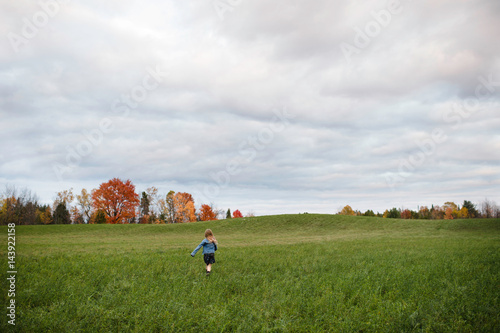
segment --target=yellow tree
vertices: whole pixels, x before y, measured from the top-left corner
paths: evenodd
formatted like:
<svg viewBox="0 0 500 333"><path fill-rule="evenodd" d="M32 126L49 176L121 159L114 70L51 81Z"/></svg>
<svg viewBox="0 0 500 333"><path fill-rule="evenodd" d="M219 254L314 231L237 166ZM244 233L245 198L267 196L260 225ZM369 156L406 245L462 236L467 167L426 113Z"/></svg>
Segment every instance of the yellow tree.
<svg viewBox="0 0 500 333"><path fill-rule="evenodd" d="M461 218L465 219L470 217L469 214L469 212L467 208L466 207L462 207L459 212L458 214L459 218Z"/></svg>
<svg viewBox="0 0 500 333"><path fill-rule="evenodd" d="M57 207L60 203L63 203L68 211L72 208L70 206L74 199L74 196L72 192L72 188L68 189L70 190L65 190L57 193L56 198L53 205L53 210L55 211Z"/></svg>
<svg viewBox="0 0 500 333"><path fill-rule="evenodd" d="M40 213L40 219L42 223L48 225L46 224L51 224L52 222L51 210L50 206L46 206L48 207L44 211Z"/></svg>
<svg viewBox="0 0 500 333"><path fill-rule="evenodd" d="M353 216L357 214L353 211L353 209L348 205L346 205L341 211L339 214L342 215L349 215Z"/></svg>
<svg viewBox="0 0 500 333"><path fill-rule="evenodd" d="M6 225L10 223L14 223L19 224L19 214L16 212L20 209L16 209L16 207L19 207L19 201L15 196L11 196L1 200L2 205L0 209L0 225Z"/></svg>
<svg viewBox="0 0 500 333"><path fill-rule="evenodd" d="M90 219L92 215L92 201L91 194L84 188L83 188L80 195L76 195L76 200L79 207L80 213L84 218L87 223Z"/></svg>

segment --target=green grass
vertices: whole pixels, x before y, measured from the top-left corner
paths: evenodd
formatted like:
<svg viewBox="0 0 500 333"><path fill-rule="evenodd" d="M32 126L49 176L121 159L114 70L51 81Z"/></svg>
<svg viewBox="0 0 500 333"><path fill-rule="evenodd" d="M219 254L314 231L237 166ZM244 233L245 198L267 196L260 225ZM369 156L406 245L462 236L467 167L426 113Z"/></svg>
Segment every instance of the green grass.
<svg viewBox="0 0 500 333"><path fill-rule="evenodd" d="M272 216L179 225L92 225L16 226L17 254L17 316L15 329L7 324L7 317L3 313L0 331L37 332L303 332L500 332L500 220L415 221L329 215L304 214ZM205 277L201 251L192 259L189 254L202 239L205 228L213 229L219 243L213 275ZM6 236L1 247L2 267L6 267ZM7 292L2 290L3 305L8 303ZM5 268L0 275L4 282L7 276ZM4 226L0 231L7 234Z"/></svg>

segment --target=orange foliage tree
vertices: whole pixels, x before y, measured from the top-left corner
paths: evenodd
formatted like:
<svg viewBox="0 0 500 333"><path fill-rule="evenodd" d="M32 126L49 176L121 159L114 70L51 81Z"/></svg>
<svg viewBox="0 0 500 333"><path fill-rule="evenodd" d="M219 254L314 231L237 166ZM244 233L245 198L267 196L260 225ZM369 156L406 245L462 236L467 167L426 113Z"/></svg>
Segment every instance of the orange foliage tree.
<svg viewBox="0 0 500 333"><path fill-rule="evenodd" d="M200 216L199 216L201 221L206 221L217 220L217 218L216 214L213 210L211 206L204 204L201 207L200 212Z"/></svg>
<svg viewBox="0 0 500 333"><path fill-rule="evenodd" d="M419 218L422 219L428 219L432 216L431 215L429 208L426 206L421 206L419 210Z"/></svg>
<svg viewBox="0 0 500 333"><path fill-rule="evenodd" d="M112 224L123 223L128 219L135 217L136 209L140 203L139 197L137 193L135 193L135 187L129 179L125 182L117 178L113 178L113 179L100 185L98 189L93 191L92 194L93 205L96 210L102 210L106 215L106 223Z"/></svg>
<svg viewBox="0 0 500 333"><path fill-rule="evenodd" d="M451 207L447 207L449 208L446 208L445 212L444 219L451 219L455 218L453 216L453 209Z"/></svg>
<svg viewBox="0 0 500 333"><path fill-rule="evenodd" d="M196 221L194 201L191 194L183 192L177 192L173 197L173 203L175 211L175 223L181 223L192 222Z"/></svg>
<svg viewBox="0 0 500 333"><path fill-rule="evenodd" d="M404 209L401 213L401 218L404 219L411 219L412 217L411 211L407 209Z"/></svg>
<svg viewBox="0 0 500 333"><path fill-rule="evenodd" d="M233 218L241 218L243 217L242 213L238 210L235 210L233 213Z"/></svg>
<svg viewBox="0 0 500 333"><path fill-rule="evenodd" d="M353 211L353 209L348 205L347 205L338 213L341 215L349 215L353 216L357 214Z"/></svg>

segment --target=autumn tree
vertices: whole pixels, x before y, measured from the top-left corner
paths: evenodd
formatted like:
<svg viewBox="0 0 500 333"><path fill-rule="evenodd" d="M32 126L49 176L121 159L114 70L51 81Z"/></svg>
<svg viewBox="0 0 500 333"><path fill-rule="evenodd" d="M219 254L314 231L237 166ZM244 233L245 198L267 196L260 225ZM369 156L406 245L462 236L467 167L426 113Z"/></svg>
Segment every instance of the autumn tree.
<svg viewBox="0 0 500 333"><path fill-rule="evenodd" d="M81 224L85 223L85 222L84 218L79 209L75 206L71 208L70 212L71 220L73 224Z"/></svg>
<svg viewBox="0 0 500 333"><path fill-rule="evenodd" d="M238 210L235 210L233 213L233 218L241 218L243 217L242 213Z"/></svg>
<svg viewBox="0 0 500 333"><path fill-rule="evenodd" d="M458 213L458 218L466 219L470 217L469 214L469 213L468 209L464 206L463 206Z"/></svg>
<svg viewBox="0 0 500 333"><path fill-rule="evenodd" d="M84 223L89 223L92 213L92 198L90 193L84 188L83 188L80 195L77 194L75 197L76 197L77 206L79 210L80 214L83 218L84 219Z"/></svg>
<svg viewBox="0 0 500 333"><path fill-rule="evenodd" d="M433 204L430 210L431 215L431 219L443 219L445 214L445 211L439 206L435 206Z"/></svg>
<svg viewBox="0 0 500 333"><path fill-rule="evenodd" d="M100 210L94 210L88 223L91 224L105 224L106 222L106 215L104 211Z"/></svg>
<svg viewBox="0 0 500 333"><path fill-rule="evenodd" d="M14 196L9 196L1 200L0 215L0 225L6 225L12 223L19 224L19 220L21 212L19 200Z"/></svg>
<svg viewBox="0 0 500 333"><path fill-rule="evenodd" d="M53 223L51 210L50 206L46 205L43 206L39 207L37 210L37 224L43 224L45 225Z"/></svg>
<svg viewBox="0 0 500 333"><path fill-rule="evenodd" d="M431 216L429 208L426 206L421 206L418 213L418 218L423 219L430 219Z"/></svg>
<svg viewBox="0 0 500 333"><path fill-rule="evenodd" d="M338 213L341 215L349 215L353 216L356 215L356 211L355 213L354 210L350 207L352 206L347 205Z"/></svg>
<svg viewBox="0 0 500 333"><path fill-rule="evenodd" d="M100 185L98 189L93 191L92 194L93 205L96 210L102 210L106 215L106 222L112 224L121 223L125 223L128 219L135 218L135 212L140 203L139 197L135 191L135 187L129 179L125 182L117 178L114 178L109 181Z"/></svg>
<svg viewBox="0 0 500 333"><path fill-rule="evenodd" d="M217 214L214 212L212 207L208 205L204 204L201 207L199 217L201 222L202 221L206 221L217 220Z"/></svg>
<svg viewBox="0 0 500 333"><path fill-rule="evenodd" d="M452 211L458 210L458 206L453 202L445 202L442 208L443 208L445 211L448 207L452 209Z"/></svg>
<svg viewBox="0 0 500 333"><path fill-rule="evenodd" d="M53 206L54 212L60 203L64 204L65 207L69 212L71 208L71 203L73 202L74 198L74 196L72 192L73 190L71 187L69 190L65 190L58 192L57 193L56 198L54 201Z"/></svg>
<svg viewBox="0 0 500 333"><path fill-rule="evenodd" d="M447 207L445 210L444 219L450 220L448 219L454 219L453 214L453 209L451 207Z"/></svg>
<svg viewBox="0 0 500 333"><path fill-rule="evenodd" d="M410 219L412 218L412 214L410 210L408 209L403 209L405 210L401 211L401 218L404 219Z"/></svg>
<svg viewBox="0 0 500 333"><path fill-rule="evenodd" d="M452 219L458 217L459 207L453 202L447 202L443 205L442 209L444 210L445 214L445 219L450 219L446 217L448 209L449 207L451 210L451 215Z"/></svg>
<svg viewBox="0 0 500 333"><path fill-rule="evenodd" d="M6 186L4 193L1 194L0 207L0 225L4 225L10 223L14 223L20 225L31 225L36 224L38 203L37 204L38 199L36 195L26 188L19 190L14 186Z"/></svg>
<svg viewBox="0 0 500 333"><path fill-rule="evenodd" d="M181 223L192 222L196 221L194 201L191 194L183 192L177 192L173 197L173 202L175 213L175 223Z"/></svg>

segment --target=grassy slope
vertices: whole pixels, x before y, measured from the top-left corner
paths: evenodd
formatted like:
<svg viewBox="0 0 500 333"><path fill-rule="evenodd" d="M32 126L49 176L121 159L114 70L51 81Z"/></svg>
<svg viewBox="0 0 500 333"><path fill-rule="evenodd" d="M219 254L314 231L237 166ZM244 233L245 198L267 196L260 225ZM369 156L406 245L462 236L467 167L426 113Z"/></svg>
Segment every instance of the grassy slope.
<svg viewBox="0 0 500 333"><path fill-rule="evenodd" d="M500 330L499 299L500 220L416 221L306 214L273 216L180 225L125 225L29 226L17 227L18 292L16 298L18 305L18 331L196 331L267 331L416 331L425 330L452 331L489 331ZM213 276L206 278L203 274L203 265L199 254L193 259L188 255L202 238L205 228L212 228L220 244ZM4 261L6 246L2 246L0 253ZM6 327L5 319L1 320L0 330ZM4 303L8 299L3 291Z"/></svg>

